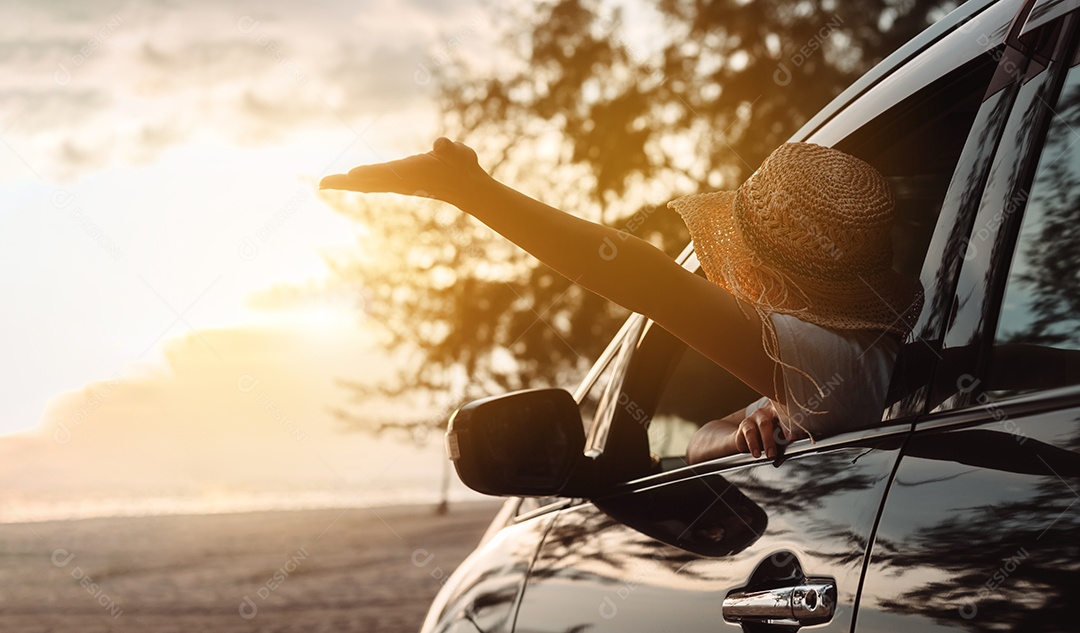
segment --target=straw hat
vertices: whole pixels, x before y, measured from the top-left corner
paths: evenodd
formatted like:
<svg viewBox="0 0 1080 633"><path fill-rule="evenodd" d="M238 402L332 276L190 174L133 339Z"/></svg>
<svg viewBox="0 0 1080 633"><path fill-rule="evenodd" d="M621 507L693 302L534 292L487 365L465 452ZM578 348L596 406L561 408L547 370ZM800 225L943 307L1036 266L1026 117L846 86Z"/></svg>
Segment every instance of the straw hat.
<svg viewBox="0 0 1080 633"><path fill-rule="evenodd" d="M771 312L793 315L808 322L835 329L870 329L907 334L919 312L921 294L917 283L900 275L891 268L892 253L890 231L895 203L885 179L874 167L839 150L807 143L786 143L775 150L751 177L736 190L686 196L667 205L679 212L688 227L698 257L708 278L755 308L763 317Z"/></svg>

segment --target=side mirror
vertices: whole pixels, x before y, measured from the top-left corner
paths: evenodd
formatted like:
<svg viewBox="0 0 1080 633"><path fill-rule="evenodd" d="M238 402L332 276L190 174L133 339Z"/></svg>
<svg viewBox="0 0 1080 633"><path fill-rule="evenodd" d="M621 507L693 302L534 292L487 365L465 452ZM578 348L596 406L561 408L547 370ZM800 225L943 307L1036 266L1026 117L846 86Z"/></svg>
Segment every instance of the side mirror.
<svg viewBox="0 0 1080 633"><path fill-rule="evenodd" d="M561 389L535 389L476 400L459 408L450 419L446 435L447 452L461 480L472 489L485 494L507 496L546 496L587 497L597 491L595 462L583 455L585 437L580 412L571 394Z"/></svg>

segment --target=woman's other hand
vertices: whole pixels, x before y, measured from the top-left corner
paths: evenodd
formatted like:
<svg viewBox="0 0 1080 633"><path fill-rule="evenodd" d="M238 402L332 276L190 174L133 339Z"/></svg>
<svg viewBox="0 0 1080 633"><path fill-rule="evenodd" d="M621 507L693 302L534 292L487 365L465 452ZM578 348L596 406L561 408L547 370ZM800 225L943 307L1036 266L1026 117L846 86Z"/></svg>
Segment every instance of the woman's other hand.
<svg viewBox="0 0 1080 633"><path fill-rule="evenodd" d="M749 416L745 415L745 408L735 412L725 418L714 420L702 426L693 436L687 449L687 460L690 465L729 455L744 453L749 453L755 457L763 456L773 460L779 452L779 448L795 440L807 437L800 429L795 428L790 431L784 429L775 404L770 399L768 403L753 411Z"/></svg>
<svg viewBox="0 0 1080 633"><path fill-rule="evenodd" d="M764 454L767 458L772 459L776 457L778 444L785 445L791 440L783 429L774 403L770 399L766 405L760 407L740 422L736 430L736 447L739 453L750 453L756 458Z"/></svg>
<svg viewBox="0 0 1080 633"><path fill-rule="evenodd" d="M467 196L473 193L478 183L489 177L479 165L475 151L463 144L441 137L435 141L432 151L389 162L359 166L344 174L329 175L321 180L319 189L334 189L367 193L386 192L438 199L459 206Z"/></svg>

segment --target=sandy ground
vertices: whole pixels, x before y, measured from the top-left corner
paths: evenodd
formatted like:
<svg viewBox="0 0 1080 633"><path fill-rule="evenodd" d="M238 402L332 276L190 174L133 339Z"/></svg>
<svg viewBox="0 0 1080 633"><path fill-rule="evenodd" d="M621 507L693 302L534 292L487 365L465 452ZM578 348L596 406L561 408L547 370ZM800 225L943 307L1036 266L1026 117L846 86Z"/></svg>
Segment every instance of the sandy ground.
<svg viewBox="0 0 1080 633"><path fill-rule="evenodd" d="M476 545L500 504L488 501L457 504L447 516L434 516L431 506L210 515L115 518L0 525L0 631L124 631L312 631L375 631L392 633L417 631L442 580Z"/></svg>

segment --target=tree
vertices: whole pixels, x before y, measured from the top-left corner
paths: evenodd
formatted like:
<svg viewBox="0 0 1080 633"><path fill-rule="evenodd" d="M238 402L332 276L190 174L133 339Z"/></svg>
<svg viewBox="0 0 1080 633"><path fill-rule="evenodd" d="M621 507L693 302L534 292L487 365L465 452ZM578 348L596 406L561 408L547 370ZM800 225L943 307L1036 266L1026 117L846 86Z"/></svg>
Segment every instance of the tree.
<svg viewBox="0 0 1080 633"><path fill-rule="evenodd" d="M445 66L437 78L446 134L470 142L495 176L564 209L644 237L674 256L689 240L678 215L662 207L669 199L699 190L736 187L766 156L852 81L956 4L929 0L869 0L859 3L818 0L656 0L645 5L649 19L631 18L594 0L554 0L509 10L495 66L483 70L459 60ZM341 205L343 211L367 227L365 255L336 265L341 276L368 288L367 314L387 332L386 342L405 356L401 373L376 386L348 384L358 398L420 396L444 410L475 396L540 385L569 385L595 358L627 314L505 244L463 213L434 204L367 198ZM425 429L446 419L422 417L374 423L377 428ZM374 421L339 411L352 425L371 425ZM641 27L650 30L649 38L632 37Z"/></svg>

